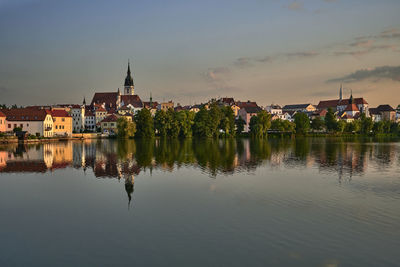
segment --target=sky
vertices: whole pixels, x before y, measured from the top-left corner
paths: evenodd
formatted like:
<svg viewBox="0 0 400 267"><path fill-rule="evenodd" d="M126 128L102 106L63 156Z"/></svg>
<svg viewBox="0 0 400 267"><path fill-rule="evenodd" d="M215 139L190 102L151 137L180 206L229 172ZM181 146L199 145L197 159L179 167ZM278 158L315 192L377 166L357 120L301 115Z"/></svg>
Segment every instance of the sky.
<svg viewBox="0 0 400 267"><path fill-rule="evenodd" d="M231 0L196 1L186 0L111 1L105 0L90 1L84 0L0 0L0 104L37 105L64 103L81 103L84 96L89 103L95 92L110 92L122 89L129 59L135 84L135 91L144 101L148 101L151 93L154 100L163 101L172 100L183 105L199 103L215 98L229 96L241 101L254 100L260 105L309 103L316 104L320 101L338 98L339 84L343 83L345 98L352 92L354 97L364 97L372 107L382 104L397 106L400 102L400 0L310 0L306 1L252 0L241 1Z"/></svg>

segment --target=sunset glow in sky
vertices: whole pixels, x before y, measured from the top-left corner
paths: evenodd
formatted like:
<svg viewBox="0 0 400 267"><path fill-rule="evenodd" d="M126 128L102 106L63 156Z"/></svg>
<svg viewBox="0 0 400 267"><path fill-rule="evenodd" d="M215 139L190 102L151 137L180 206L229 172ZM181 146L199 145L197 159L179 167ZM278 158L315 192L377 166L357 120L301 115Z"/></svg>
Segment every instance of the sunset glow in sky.
<svg viewBox="0 0 400 267"><path fill-rule="evenodd" d="M24 105L33 104L80 103L85 95L89 102L95 92L114 91L122 87L129 58L135 81L135 91L142 99L147 101L151 92L155 101L172 100L185 104L200 103L213 97L232 96L236 99L257 101L261 105L306 103L337 98L339 87L343 83L345 97L353 90L354 97L364 97L370 105L389 104L396 107L400 102L400 1L342 0L281 1L275 0L234 1L164 1L112 1L0 0L0 103Z"/></svg>

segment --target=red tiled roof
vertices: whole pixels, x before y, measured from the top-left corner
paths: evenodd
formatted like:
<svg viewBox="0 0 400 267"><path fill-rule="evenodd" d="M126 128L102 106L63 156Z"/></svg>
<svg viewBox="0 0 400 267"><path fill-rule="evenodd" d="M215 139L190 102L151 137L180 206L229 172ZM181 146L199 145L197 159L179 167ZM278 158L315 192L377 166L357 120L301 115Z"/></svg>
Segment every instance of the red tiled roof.
<svg viewBox="0 0 400 267"><path fill-rule="evenodd" d="M85 112L85 116L94 116L94 113L90 110L86 110Z"/></svg>
<svg viewBox="0 0 400 267"><path fill-rule="evenodd" d="M113 122L117 121L118 117L114 114L113 114L109 116L108 116L104 119L100 122Z"/></svg>
<svg viewBox="0 0 400 267"><path fill-rule="evenodd" d="M6 117L6 116L0 109L0 117Z"/></svg>
<svg viewBox="0 0 400 267"><path fill-rule="evenodd" d="M92 100L91 104L92 106L96 104L105 104L106 109L112 108L116 108L116 106L118 98L118 92L105 92L103 93L95 93Z"/></svg>
<svg viewBox="0 0 400 267"><path fill-rule="evenodd" d="M350 103L350 99L345 99L339 100L341 99L335 99L337 100L332 100L320 101L317 107L317 109L322 109L333 108L337 109L335 108L340 105L347 105ZM353 103L357 105L364 104L368 104L368 102L363 98L354 98L353 101Z"/></svg>
<svg viewBox="0 0 400 267"><path fill-rule="evenodd" d="M143 106L146 108L149 108L156 109L158 105L158 102L154 101L156 102L152 102L150 107L150 102L143 102Z"/></svg>
<svg viewBox="0 0 400 267"><path fill-rule="evenodd" d="M143 107L143 103L139 96L137 95L121 95L121 103L123 103L123 105L127 105L131 104L134 107Z"/></svg>
<svg viewBox="0 0 400 267"><path fill-rule="evenodd" d="M350 104L348 105L347 105L346 109L343 111L359 111L359 110L356 104Z"/></svg>
<svg viewBox="0 0 400 267"><path fill-rule="evenodd" d="M105 110L104 108L100 106L101 107L97 107L95 111L96 112L106 112L106 108Z"/></svg>
<svg viewBox="0 0 400 267"><path fill-rule="evenodd" d="M72 117L64 110L52 110L50 111L52 116L53 117Z"/></svg>
<svg viewBox="0 0 400 267"><path fill-rule="evenodd" d="M5 114L8 121L42 121L46 118L47 114L51 111L47 110L34 108L18 108L16 109L2 109L1 111Z"/></svg>
<svg viewBox="0 0 400 267"><path fill-rule="evenodd" d="M246 101L248 102L242 102L238 101L237 103L236 101L236 105L240 107L240 108L249 107L258 107L257 103L255 102Z"/></svg>

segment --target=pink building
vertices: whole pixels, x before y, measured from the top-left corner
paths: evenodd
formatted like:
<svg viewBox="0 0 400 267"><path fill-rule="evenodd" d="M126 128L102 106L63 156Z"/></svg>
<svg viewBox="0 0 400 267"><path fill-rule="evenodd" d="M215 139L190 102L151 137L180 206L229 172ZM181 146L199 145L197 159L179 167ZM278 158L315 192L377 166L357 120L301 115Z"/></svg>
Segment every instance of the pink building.
<svg viewBox="0 0 400 267"><path fill-rule="evenodd" d="M6 115L4 113L0 111L0 132L6 132Z"/></svg>

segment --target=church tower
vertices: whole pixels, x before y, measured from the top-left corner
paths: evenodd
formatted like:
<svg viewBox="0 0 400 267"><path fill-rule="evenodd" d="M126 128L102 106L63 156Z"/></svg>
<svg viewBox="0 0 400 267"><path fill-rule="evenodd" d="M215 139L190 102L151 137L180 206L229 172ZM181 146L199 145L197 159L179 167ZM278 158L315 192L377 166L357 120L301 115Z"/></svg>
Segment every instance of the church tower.
<svg viewBox="0 0 400 267"><path fill-rule="evenodd" d="M134 95L134 84L133 79L131 75L129 60L128 62L128 66L127 75L125 79L124 86L124 95Z"/></svg>
<svg viewBox="0 0 400 267"><path fill-rule="evenodd" d="M343 96L342 85L341 83L339 95L339 100L341 101Z"/></svg>

